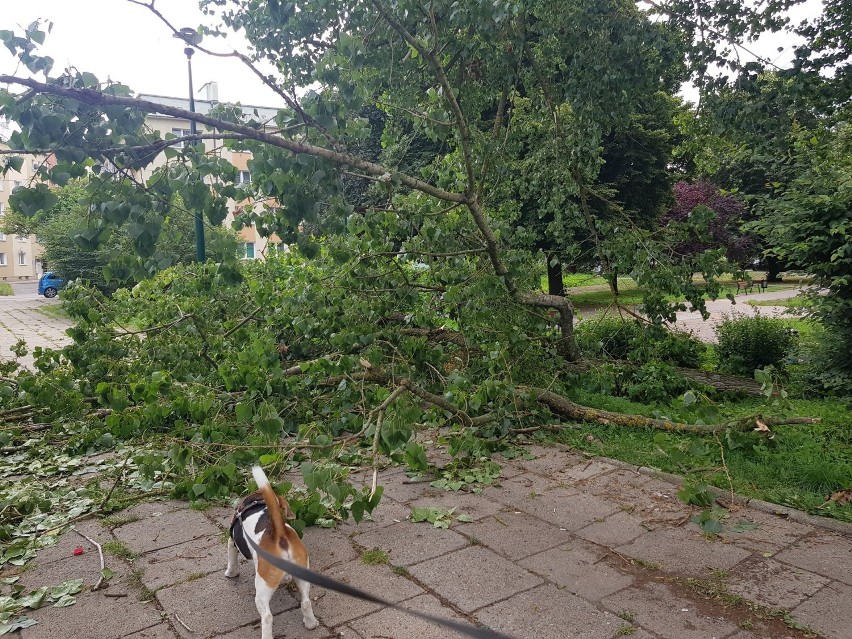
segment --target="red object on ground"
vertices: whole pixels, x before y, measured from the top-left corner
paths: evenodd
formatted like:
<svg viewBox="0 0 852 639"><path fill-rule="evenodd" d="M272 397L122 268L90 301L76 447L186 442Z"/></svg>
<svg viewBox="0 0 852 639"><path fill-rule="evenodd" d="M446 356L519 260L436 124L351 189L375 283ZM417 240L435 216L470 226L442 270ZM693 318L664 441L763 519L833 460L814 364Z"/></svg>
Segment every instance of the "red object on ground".
<svg viewBox="0 0 852 639"><path fill-rule="evenodd" d="M82 555L84 552L84 550L82 546L77 546L73 551L73 555L76 556Z"/></svg>

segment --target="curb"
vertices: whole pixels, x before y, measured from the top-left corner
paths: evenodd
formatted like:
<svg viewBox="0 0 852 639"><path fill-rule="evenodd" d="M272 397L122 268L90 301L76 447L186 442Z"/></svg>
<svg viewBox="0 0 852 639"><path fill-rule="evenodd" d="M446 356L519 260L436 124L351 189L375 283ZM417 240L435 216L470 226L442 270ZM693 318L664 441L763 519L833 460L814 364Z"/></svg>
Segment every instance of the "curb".
<svg viewBox="0 0 852 639"><path fill-rule="evenodd" d="M746 506L768 514L781 517L799 523L809 525L852 537L852 523L845 522L825 517L813 515L793 508L768 502L755 498L750 498L734 494L733 501L736 505ZM595 458L617 467L661 480L676 485L682 485L686 481L684 477L649 467L642 467L606 457L597 457ZM730 500L732 493L713 486L708 486L709 490L717 497Z"/></svg>

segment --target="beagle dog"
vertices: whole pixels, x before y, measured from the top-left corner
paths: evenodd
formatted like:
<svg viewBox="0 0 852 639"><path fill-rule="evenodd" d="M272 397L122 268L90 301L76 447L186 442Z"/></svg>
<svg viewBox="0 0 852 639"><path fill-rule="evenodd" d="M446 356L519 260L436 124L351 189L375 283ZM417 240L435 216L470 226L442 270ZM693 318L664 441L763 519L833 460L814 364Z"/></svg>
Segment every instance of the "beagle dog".
<svg viewBox="0 0 852 639"><path fill-rule="evenodd" d="M228 543L228 564L224 576L232 578L239 574L238 561L238 550L245 558L253 561L255 572L255 602L261 619L262 639L273 639L273 616L270 609L270 599L282 581L289 580L291 576L257 556L246 540L247 535L265 551L309 569L309 559L307 550L296 532L284 519L295 519L288 502L274 492L263 470L256 466L251 471L259 489L245 498L239 505L232 521ZM301 597L301 610L305 627L310 630L318 627L318 622L314 615L309 594L311 584L296 577L295 582Z"/></svg>

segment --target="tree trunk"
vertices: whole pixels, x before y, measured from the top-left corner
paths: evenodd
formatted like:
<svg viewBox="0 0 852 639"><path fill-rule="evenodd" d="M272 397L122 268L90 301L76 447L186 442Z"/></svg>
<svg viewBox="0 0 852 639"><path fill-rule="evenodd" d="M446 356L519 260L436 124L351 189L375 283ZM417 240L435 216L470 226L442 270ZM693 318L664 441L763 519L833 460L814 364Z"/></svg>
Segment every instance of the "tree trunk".
<svg viewBox="0 0 852 639"><path fill-rule="evenodd" d="M776 257L767 256L765 259L765 263L767 270L767 282L776 282L780 281L779 275L783 267L780 261Z"/></svg>
<svg viewBox="0 0 852 639"><path fill-rule="evenodd" d="M745 395L758 397L763 396L762 385L753 379L744 377L704 371L681 367L673 367L676 373L687 379L701 383L714 388L719 391L725 392L740 393ZM566 368L578 372L584 372L604 364L610 364L627 367L638 368L640 364L624 360L606 360L584 359L579 361L574 361L567 364Z"/></svg>
<svg viewBox="0 0 852 639"><path fill-rule="evenodd" d="M608 282L612 293L615 299L617 298L619 293L618 288L618 277L617 270L613 269L607 277Z"/></svg>
<svg viewBox="0 0 852 639"><path fill-rule="evenodd" d="M562 272L562 265L558 258L553 254L545 254L547 266L548 286L548 294L559 296L564 296L564 282Z"/></svg>

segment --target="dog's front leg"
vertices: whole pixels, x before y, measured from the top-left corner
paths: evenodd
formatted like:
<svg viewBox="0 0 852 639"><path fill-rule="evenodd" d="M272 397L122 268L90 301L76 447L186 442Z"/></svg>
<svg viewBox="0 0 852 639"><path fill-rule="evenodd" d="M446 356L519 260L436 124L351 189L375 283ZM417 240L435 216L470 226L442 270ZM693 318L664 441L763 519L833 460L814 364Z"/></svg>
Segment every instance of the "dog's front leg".
<svg viewBox="0 0 852 639"><path fill-rule="evenodd" d="M238 552L236 547L232 538L229 537L227 547L227 556L228 564L225 572L225 576L231 578L238 576L239 572L238 559Z"/></svg>
<svg viewBox="0 0 852 639"><path fill-rule="evenodd" d="M256 574L255 579L255 586L256 590L255 603L261 619L262 639L273 639L272 624L273 626L273 617L270 607L270 600L276 589L269 587L262 577Z"/></svg>

